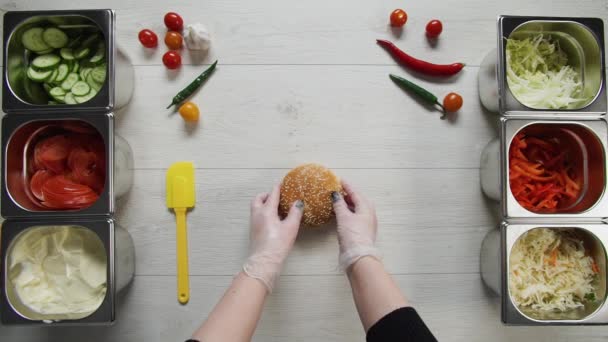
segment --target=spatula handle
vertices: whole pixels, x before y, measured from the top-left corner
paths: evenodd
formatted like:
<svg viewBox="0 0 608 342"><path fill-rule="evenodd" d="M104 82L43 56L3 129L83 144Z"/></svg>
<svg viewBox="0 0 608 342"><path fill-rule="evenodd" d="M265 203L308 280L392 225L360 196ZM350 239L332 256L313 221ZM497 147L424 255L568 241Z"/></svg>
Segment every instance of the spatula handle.
<svg viewBox="0 0 608 342"><path fill-rule="evenodd" d="M177 226L176 238L177 244L177 278L178 302L185 305L189 300L189 282L188 259L188 242L187 237L186 208L174 208Z"/></svg>

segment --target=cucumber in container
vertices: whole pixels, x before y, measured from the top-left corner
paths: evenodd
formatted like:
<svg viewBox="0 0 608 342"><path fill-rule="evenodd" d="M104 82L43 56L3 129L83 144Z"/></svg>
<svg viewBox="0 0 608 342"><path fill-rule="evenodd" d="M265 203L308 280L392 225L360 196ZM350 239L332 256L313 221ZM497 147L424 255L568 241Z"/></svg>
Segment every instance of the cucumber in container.
<svg viewBox="0 0 608 342"><path fill-rule="evenodd" d="M32 57L25 73L27 80L24 84L29 92L38 92L45 91L49 99L48 104L77 104L84 103L96 96L105 82L107 74L104 37L96 30L91 32L91 26L81 27L83 25L65 25L61 28L55 27L31 27L24 32L22 38L22 46L31 52Z"/></svg>

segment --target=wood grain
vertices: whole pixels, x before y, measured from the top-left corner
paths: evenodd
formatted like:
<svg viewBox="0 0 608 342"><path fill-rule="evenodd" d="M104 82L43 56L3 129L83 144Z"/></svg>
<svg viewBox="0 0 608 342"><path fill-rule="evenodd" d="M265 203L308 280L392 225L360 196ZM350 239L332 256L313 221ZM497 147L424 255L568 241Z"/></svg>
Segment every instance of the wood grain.
<svg viewBox="0 0 608 342"><path fill-rule="evenodd" d="M455 83L439 83L420 80L421 84L441 97L451 91L458 91L465 99L463 108L449 120L440 120L440 113L406 94L389 80L388 73L404 74L401 68L394 66L218 66L217 71L193 99L200 107L202 120L198 126L188 126L176 115L165 109L172 97L200 71L200 67L185 67L174 80L167 82L166 70L159 67L136 67L136 86L132 103L117 115L117 132L129 141L136 157L136 168L166 168L172 160L193 160L198 167L219 168L289 168L304 162L316 161L332 168L478 168L480 152L488 141L497 135L493 128L497 122L497 116L482 110L477 96L476 68L467 68Z"/></svg>
<svg viewBox="0 0 608 342"><path fill-rule="evenodd" d="M139 276L121 304L117 323L113 327L29 328L0 327L0 336L12 342L50 341L81 342L84 335L88 341L184 341L208 314L231 280L230 276L193 276L191 280L192 299L187 306L178 305L174 297L175 278L168 276ZM485 342L531 341L540 342L563 342L574 341L597 342L606 340L608 334L604 327L575 327L541 328L503 326L499 321L499 299L488 294L476 274L427 274L423 275L399 275L394 277L440 341ZM364 341L363 332L353 304L347 280L344 276L283 276L274 295L269 298L260 325L254 338L255 342L309 341L342 342Z"/></svg>
<svg viewBox="0 0 608 342"><path fill-rule="evenodd" d="M61 0L1 0L1 11L16 10L113 7L117 14L116 40L134 62L136 79L134 97L129 106L117 113L116 131L130 142L135 156L135 182L129 194L118 203L117 221L133 235L137 258L136 281L122 299L116 324L111 327L0 327L0 341L178 341L186 339L210 311L240 267L247 252L249 201L256 194L267 190L291 168L303 162L321 162L352 183L376 203L380 226L378 241L386 266L441 341L607 341L608 333L602 327L507 327L500 324L499 301L485 290L479 275L479 252L482 239L498 222L496 203L486 200L479 190L479 154L488 141L496 136L497 116L483 111L477 97L477 72L480 61L496 44L496 15L504 14L608 17L607 0L515 0L407 1L284 1L176 0L168 4L154 0L127 1ZM307 341L348 342L365 340L345 277L337 271L337 242L332 224L323 229L302 231L280 279L278 290L269 300L254 341ZM175 296L175 218L164 206L164 171L177 160L192 160L197 167L197 208L188 215L192 301L186 306L178 306ZM180 12L188 23L199 21L207 25L213 36L212 50L206 57L183 52L184 67L177 71L167 71L160 61L166 47L150 50L142 48L137 41L137 31L150 27L163 37L162 15L169 10ZM412 55L439 63L461 61L468 65L460 75L447 80L430 80L402 69L374 43L377 38L392 39ZM441 97L453 90L464 96L464 108L451 120L439 121L439 115L404 93L389 80L388 73L397 73L415 81ZM175 94L216 58L220 61L217 72L193 98L203 112L199 126L189 126L165 108ZM386 26L389 12L404 5L410 19L401 33ZM435 17L443 21L444 31L435 45L424 37L424 24Z"/></svg>

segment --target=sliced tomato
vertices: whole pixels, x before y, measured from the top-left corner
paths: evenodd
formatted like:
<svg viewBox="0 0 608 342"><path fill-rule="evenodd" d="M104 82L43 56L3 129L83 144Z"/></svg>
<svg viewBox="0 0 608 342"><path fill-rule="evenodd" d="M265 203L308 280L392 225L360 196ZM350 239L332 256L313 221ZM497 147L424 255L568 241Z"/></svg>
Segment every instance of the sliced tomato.
<svg viewBox="0 0 608 342"><path fill-rule="evenodd" d="M43 200L42 189L43 185L51 178L55 175L51 172L46 170L38 170L33 175L30 180L30 189L33 195L39 200Z"/></svg>
<svg viewBox="0 0 608 342"><path fill-rule="evenodd" d="M71 147L70 138L66 135L57 135L45 139L37 143L34 150L34 154L35 164L40 168L44 168L58 174L63 172L65 168L67 158Z"/></svg>
<svg viewBox="0 0 608 342"><path fill-rule="evenodd" d="M58 175L52 177L45 182L41 189L43 200L42 204L49 208L58 209L79 209L89 207L98 199L99 195L88 186L76 183L62 175Z"/></svg>
<svg viewBox="0 0 608 342"><path fill-rule="evenodd" d="M72 149L68 158L68 167L71 171L69 178L77 183L89 186L99 194L103 189L105 180L105 163L102 162L103 157L100 157L98 153L86 150L82 147L76 147Z"/></svg>

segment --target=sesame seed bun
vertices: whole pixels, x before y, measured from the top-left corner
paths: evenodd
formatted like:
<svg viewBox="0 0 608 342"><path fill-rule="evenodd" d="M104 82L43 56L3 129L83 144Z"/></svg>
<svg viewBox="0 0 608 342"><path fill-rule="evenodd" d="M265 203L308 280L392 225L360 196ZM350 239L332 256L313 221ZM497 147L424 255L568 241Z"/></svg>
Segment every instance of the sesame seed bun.
<svg viewBox="0 0 608 342"><path fill-rule="evenodd" d="M319 164L305 164L292 169L284 178L281 187L281 192L279 210L282 216L286 216L294 202L300 199L305 203L302 223L307 226L318 226L328 222L334 215L331 197L331 193L335 191L341 192L342 190L340 179L330 170Z"/></svg>

